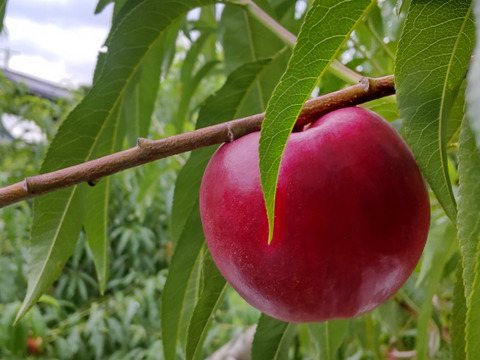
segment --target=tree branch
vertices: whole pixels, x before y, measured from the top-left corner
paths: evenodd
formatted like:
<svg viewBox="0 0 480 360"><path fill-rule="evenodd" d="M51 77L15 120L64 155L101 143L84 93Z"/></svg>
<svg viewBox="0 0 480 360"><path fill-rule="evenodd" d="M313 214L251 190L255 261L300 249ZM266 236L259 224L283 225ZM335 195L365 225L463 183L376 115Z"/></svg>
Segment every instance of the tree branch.
<svg viewBox="0 0 480 360"><path fill-rule="evenodd" d="M14 203L85 182L93 185L102 178L130 168L173 155L220 143L232 141L251 132L259 131L264 117L264 113L243 118L158 140L151 140L140 138L136 147L53 172L26 178L23 181L0 189L0 208ZM315 98L306 102L296 124L296 128L300 128L327 113L336 109L357 105L375 99L390 95L395 94L393 74L382 78L364 78L357 84L341 90Z"/></svg>

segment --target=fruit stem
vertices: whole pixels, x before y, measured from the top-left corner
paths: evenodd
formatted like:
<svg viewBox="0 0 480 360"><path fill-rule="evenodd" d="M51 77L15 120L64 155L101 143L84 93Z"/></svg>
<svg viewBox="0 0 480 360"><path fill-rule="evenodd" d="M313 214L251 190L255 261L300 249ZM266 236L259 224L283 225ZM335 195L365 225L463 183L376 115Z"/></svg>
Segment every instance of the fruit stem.
<svg viewBox="0 0 480 360"><path fill-rule="evenodd" d="M265 114L261 113L243 118L158 140L138 139L137 146L132 148L83 163L49 173L26 178L21 182L0 188L0 208L14 203L85 182L94 185L102 178L130 168L170 156L204 147L232 141L251 132L259 131ZM394 76L390 75L382 78L363 78L360 83L341 90L312 99L306 102L297 121L296 127L301 127L336 109L357 105L375 99L394 94Z"/></svg>

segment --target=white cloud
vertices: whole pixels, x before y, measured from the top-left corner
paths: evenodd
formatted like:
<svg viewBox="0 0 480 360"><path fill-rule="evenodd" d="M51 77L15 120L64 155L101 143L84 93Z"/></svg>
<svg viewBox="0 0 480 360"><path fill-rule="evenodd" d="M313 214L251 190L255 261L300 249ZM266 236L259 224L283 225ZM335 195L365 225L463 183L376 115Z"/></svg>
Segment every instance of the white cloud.
<svg viewBox="0 0 480 360"><path fill-rule="evenodd" d="M41 129L37 124L30 120L26 120L16 117L18 116L7 114L1 114L0 121L2 121L3 125L11 134L15 138L20 138L29 142L37 143L46 141L46 136Z"/></svg>
<svg viewBox="0 0 480 360"><path fill-rule="evenodd" d="M40 7L40 3L33 3L29 8L23 0L11 1L7 7L5 23L8 35L6 39L0 39L0 48L8 48L11 52L9 68L36 76L53 82L66 81L71 84L77 85L90 83L92 78L98 52L101 48L107 35L109 27L109 21L108 16L97 17L92 13L96 0L85 0L81 2L66 0L50 0L42 2L46 12L35 11L32 7Z"/></svg>
<svg viewBox="0 0 480 360"><path fill-rule="evenodd" d="M69 83L70 75L66 69L65 63L59 60L50 61L38 55L13 55L9 64L10 69L14 70L56 83L64 83L70 85Z"/></svg>
<svg viewBox="0 0 480 360"><path fill-rule="evenodd" d="M28 48L43 52L47 56L67 59L70 63L79 63L92 60L92 54L94 60L96 54L102 45L106 37L105 28L101 28L92 26L77 27L65 30L53 24L41 24L25 18L7 18L5 22L9 32L9 40L13 43L20 44Z"/></svg>

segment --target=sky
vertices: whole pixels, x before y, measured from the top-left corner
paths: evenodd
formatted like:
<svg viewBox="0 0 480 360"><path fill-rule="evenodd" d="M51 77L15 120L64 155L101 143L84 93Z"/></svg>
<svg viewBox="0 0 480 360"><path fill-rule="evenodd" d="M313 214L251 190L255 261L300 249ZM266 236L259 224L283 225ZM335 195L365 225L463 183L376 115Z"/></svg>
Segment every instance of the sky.
<svg viewBox="0 0 480 360"><path fill-rule="evenodd" d="M0 67L4 67L6 62L5 55L6 50L10 51L10 56L7 68L69 87L75 87L82 84L91 84L98 51L101 49L109 30L113 8L111 4L104 9L102 13L94 16L94 11L98 0L7 0L5 23L5 34L0 35Z"/></svg>

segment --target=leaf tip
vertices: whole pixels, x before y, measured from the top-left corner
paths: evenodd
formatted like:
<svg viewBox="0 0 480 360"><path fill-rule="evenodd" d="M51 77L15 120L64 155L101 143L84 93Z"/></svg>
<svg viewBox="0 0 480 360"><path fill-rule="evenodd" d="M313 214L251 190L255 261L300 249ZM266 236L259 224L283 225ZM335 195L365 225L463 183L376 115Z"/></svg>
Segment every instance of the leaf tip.
<svg viewBox="0 0 480 360"><path fill-rule="evenodd" d="M13 323L12 322L12 327L16 326L21 319L23 318L33 305L34 304L29 304L24 300L21 306Z"/></svg>

